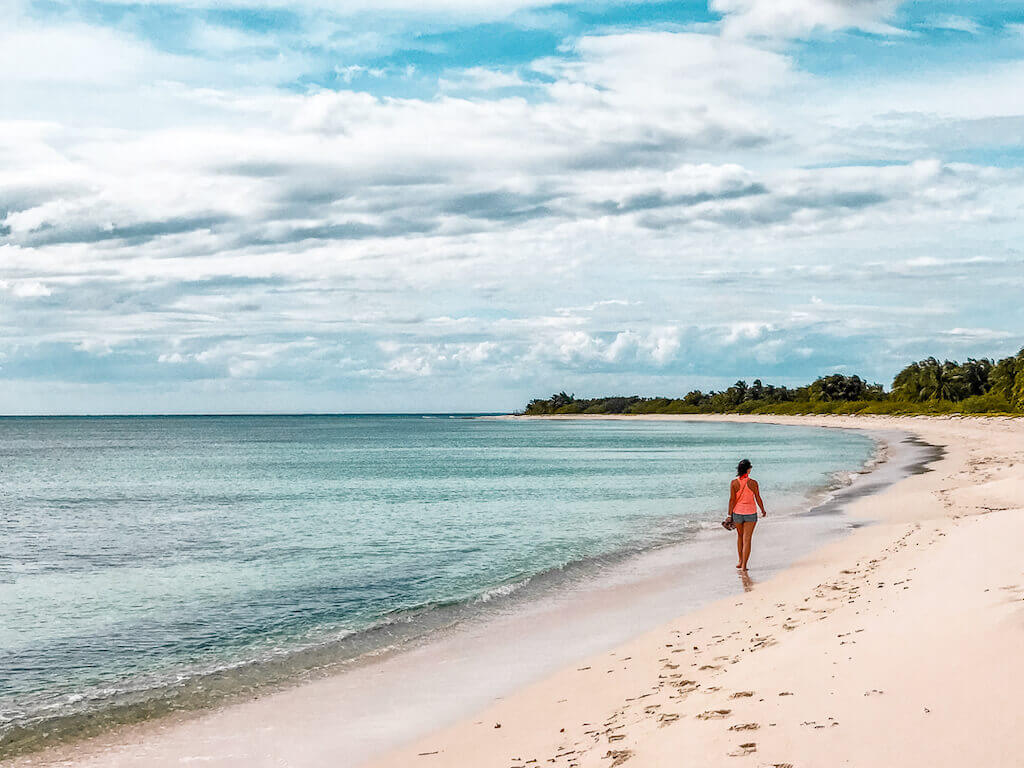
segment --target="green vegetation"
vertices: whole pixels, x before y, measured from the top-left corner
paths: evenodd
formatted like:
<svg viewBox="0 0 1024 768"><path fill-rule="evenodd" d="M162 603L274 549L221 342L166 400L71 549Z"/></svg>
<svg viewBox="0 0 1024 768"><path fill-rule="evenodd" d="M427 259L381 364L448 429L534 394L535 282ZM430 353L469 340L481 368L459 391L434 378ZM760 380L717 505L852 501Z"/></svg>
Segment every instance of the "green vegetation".
<svg viewBox="0 0 1024 768"><path fill-rule="evenodd" d="M910 364L897 374L888 393L878 384L871 384L857 376L835 374L819 378L810 384L796 388L763 384L759 378L749 385L742 380L723 391L705 393L695 389L682 398L647 398L638 396L583 399L562 392L544 400L534 398L523 412L527 415L573 414L697 414L701 413L796 414L834 413L839 414L1024 414L1024 352L1023 348L1017 355L994 362L987 359L969 359L963 363L929 358Z"/></svg>

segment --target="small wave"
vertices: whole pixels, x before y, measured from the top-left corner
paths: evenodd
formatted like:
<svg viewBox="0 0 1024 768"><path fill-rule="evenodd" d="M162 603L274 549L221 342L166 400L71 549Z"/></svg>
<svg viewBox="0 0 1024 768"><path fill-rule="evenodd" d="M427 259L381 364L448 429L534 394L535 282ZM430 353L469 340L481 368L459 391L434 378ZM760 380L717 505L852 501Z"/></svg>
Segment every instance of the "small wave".
<svg viewBox="0 0 1024 768"><path fill-rule="evenodd" d="M496 598L505 597L510 595L524 587L532 581L532 576L518 581L512 582L500 585L486 590L473 600L474 603L486 603Z"/></svg>
<svg viewBox="0 0 1024 768"><path fill-rule="evenodd" d="M875 448L871 455L867 458L861 468L860 474L865 474L869 473L889 460L891 456L891 452L889 444L885 440L875 439Z"/></svg>
<svg viewBox="0 0 1024 768"><path fill-rule="evenodd" d="M874 448L858 470L840 470L832 474L826 487L830 497L837 491L844 489L850 486L860 478L873 472L890 459L890 453L888 443L882 439L874 438Z"/></svg>

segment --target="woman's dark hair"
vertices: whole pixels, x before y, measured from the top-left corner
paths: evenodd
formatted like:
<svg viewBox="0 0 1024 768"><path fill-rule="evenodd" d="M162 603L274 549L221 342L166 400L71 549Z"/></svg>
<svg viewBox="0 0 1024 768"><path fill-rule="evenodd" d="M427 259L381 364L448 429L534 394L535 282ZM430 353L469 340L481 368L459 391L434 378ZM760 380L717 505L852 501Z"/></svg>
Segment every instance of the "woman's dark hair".
<svg viewBox="0 0 1024 768"><path fill-rule="evenodd" d="M751 470L752 466L751 462L747 459L742 459L739 463L737 467L737 476L742 476Z"/></svg>

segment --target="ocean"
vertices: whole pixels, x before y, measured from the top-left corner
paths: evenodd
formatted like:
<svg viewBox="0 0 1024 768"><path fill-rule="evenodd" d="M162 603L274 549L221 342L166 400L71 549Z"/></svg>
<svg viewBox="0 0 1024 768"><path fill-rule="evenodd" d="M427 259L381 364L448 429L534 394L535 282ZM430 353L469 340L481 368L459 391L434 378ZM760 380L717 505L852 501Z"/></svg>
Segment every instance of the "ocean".
<svg viewBox="0 0 1024 768"><path fill-rule="evenodd" d="M772 515L798 515L871 459L876 443L859 432L758 424L600 421L512 421L429 415L359 416L0 418L0 756L175 710L203 707L246 693L329 672L352 660L417 640L545 586L558 589L557 575L669 546L718 524L725 513L728 483L740 458L750 458Z"/></svg>

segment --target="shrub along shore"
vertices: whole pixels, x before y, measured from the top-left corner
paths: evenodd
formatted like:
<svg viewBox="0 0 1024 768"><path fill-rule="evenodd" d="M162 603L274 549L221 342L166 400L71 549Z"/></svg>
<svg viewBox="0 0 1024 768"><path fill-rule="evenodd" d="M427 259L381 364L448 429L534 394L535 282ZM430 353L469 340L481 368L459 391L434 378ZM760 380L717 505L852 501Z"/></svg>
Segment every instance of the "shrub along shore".
<svg viewBox="0 0 1024 768"><path fill-rule="evenodd" d="M578 414L692 414L715 413L764 414L954 414L1012 415L1024 413L1024 352L1023 348L1017 355L997 360L971 358L962 363L928 358L908 365L896 375L888 392L878 383L869 383L860 377L837 374L821 377L807 385L794 388L765 384L758 378L751 384L741 381L722 391L702 392L696 389L679 398L624 396L583 399L562 392L545 399L533 399L523 411L524 415Z"/></svg>

